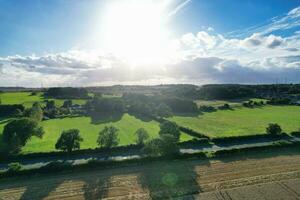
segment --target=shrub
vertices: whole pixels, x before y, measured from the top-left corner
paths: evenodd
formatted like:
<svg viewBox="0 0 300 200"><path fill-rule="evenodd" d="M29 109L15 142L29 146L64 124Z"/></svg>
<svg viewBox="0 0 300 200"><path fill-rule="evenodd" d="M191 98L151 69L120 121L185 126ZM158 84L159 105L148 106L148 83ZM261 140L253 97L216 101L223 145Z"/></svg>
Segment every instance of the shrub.
<svg viewBox="0 0 300 200"><path fill-rule="evenodd" d="M280 125L279 125L275 123L274 124L270 123L268 127L266 129L266 133L269 134L274 135L278 135L282 133L282 129L281 129Z"/></svg>
<svg viewBox="0 0 300 200"><path fill-rule="evenodd" d="M52 161L54 162L51 162L44 166L39 169L39 171L48 173L51 172L56 172L71 168L72 166L72 164L67 162L56 161Z"/></svg>
<svg viewBox="0 0 300 200"><path fill-rule="evenodd" d="M11 163L8 165L8 169L7 172L9 175L14 175L18 173L21 169L22 167L20 163L16 162L15 163Z"/></svg>

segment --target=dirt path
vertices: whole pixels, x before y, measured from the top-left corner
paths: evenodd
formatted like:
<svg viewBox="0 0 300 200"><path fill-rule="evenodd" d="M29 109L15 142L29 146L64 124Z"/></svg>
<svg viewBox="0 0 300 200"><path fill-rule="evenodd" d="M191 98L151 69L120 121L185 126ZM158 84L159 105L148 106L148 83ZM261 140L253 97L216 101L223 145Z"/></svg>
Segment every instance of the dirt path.
<svg viewBox="0 0 300 200"><path fill-rule="evenodd" d="M300 199L300 152L293 152L289 154L285 152L276 152L276 153L258 157L252 156L218 160L194 160L155 162L149 164L138 166L119 167L111 169L87 171L82 172L66 173L54 175L43 175L26 178L10 179L0 180L0 199L26 199L30 200L41 199L149 199L248 199Z"/></svg>

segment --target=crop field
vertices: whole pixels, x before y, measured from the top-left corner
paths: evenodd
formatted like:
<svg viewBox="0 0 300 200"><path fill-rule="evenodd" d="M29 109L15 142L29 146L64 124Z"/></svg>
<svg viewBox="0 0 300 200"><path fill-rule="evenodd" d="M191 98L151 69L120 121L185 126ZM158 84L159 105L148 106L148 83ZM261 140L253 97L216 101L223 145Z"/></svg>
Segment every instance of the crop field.
<svg viewBox="0 0 300 200"><path fill-rule="evenodd" d="M128 114L124 114L119 121L97 124L91 123L90 117L79 117L47 120L42 122L42 125L45 131L43 138L41 139L34 137L33 136L23 149L23 153L34 152L42 152L55 151L55 144L58 138L63 130L71 129L75 128L80 130L80 133L84 140L81 144L81 149L92 148L98 147L96 142L99 132L106 126L112 125L119 129L119 137L120 141L119 145L123 145L134 144L136 137L134 133L137 129L142 128L146 129L151 138L158 137L159 127L158 122L153 121L149 121L145 122L134 117ZM182 133L180 140L184 141L192 139L192 137L186 134ZM0 121L0 132L2 132L4 125L7 123L8 119Z"/></svg>
<svg viewBox="0 0 300 200"><path fill-rule="evenodd" d="M207 113L197 116L175 116L168 119L175 122L182 126L188 127L211 137L224 137L244 135L261 134L265 133L265 129L269 123L278 123L286 133L300 129L300 106L263 106L256 108L235 108L232 110L219 110L215 112Z"/></svg>
<svg viewBox="0 0 300 200"><path fill-rule="evenodd" d="M0 93L0 97L2 105L3 104L22 104L26 107L31 107L34 102L44 102L45 98L43 97L41 92L36 94L37 95L31 95L31 92L6 92L4 93ZM47 99L50 100L55 100L56 107L57 106L62 106L64 101L63 99ZM75 99L71 101L73 101L73 104L83 104L87 101L83 99Z"/></svg>
<svg viewBox="0 0 300 200"><path fill-rule="evenodd" d="M26 199L30 200L41 199L133 199L206 199L210 200L229 199L235 200L244 199L264 199L268 200L287 199L300 199L300 154L294 150L276 150L275 152L269 153L261 153L260 156L252 155L227 158L216 160L185 160L152 162L144 165L129 165L103 169L98 169L76 172L67 172L53 175L42 175L24 179L23 177L1 180L0 185L0 199Z"/></svg>

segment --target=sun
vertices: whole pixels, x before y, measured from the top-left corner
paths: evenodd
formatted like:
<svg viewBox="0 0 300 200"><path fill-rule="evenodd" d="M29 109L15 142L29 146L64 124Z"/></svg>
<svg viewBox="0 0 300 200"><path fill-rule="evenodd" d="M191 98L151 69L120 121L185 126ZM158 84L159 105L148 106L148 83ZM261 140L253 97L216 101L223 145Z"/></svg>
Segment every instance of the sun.
<svg viewBox="0 0 300 200"><path fill-rule="evenodd" d="M113 1L104 12L104 25L102 30L106 47L115 54L123 58L132 64L140 65L143 64L153 64L162 63L165 61L167 54L170 50L170 31L167 27L167 15L165 5L160 3L157 1L133 1Z"/></svg>

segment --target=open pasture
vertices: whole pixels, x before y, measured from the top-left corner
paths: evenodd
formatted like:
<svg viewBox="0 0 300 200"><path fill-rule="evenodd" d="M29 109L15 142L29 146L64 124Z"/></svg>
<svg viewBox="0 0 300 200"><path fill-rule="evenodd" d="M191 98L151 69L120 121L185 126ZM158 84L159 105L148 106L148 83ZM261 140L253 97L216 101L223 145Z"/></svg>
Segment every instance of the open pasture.
<svg viewBox="0 0 300 200"><path fill-rule="evenodd" d="M0 93L0 97L2 105L3 104L23 104L26 108L31 107L33 103L38 102L39 102L43 103L45 99L42 92L38 92L36 95L32 95L31 92L3 92L5 93ZM55 100L55 103L58 107L63 105L64 99L46 99L49 100ZM84 99L75 99L71 101L73 101L73 104L83 104L87 101Z"/></svg>
<svg viewBox="0 0 300 200"><path fill-rule="evenodd" d="M97 147L97 138L100 131L106 126L112 125L119 129L119 138L120 140L119 145L123 145L134 144L136 139L135 132L138 128L143 128L147 130L151 138L158 137L159 127L159 123L154 121L143 121L132 116L128 114L124 114L118 121L114 121L110 122L95 124L91 123L91 117L78 117L70 118L54 119L43 121L41 123L45 131L43 138L41 139L34 137L33 136L23 149L23 153L34 152L42 152L55 151L55 144L60 135L63 130L72 129L79 129L80 133L84 140L81 144L81 149L93 148ZM185 141L192 139L192 137L186 134L182 133L180 140ZM9 120L8 119L0 121L0 132L2 132L4 126ZM1 140L1 133L0 138Z"/></svg>
<svg viewBox="0 0 300 200"><path fill-rule="evenodd" d="M177 123L182 126L190 128L196 131L207 135L211 137L225 137L245 135L261 134L265 133L266 128L269 123L278 123L286 133L300 129L300 106L261 106L263 107L247 108L243 107L235 108L231 110L218 110L215 112L207 113L197 116L175 116L168 119Z"/></svg>

